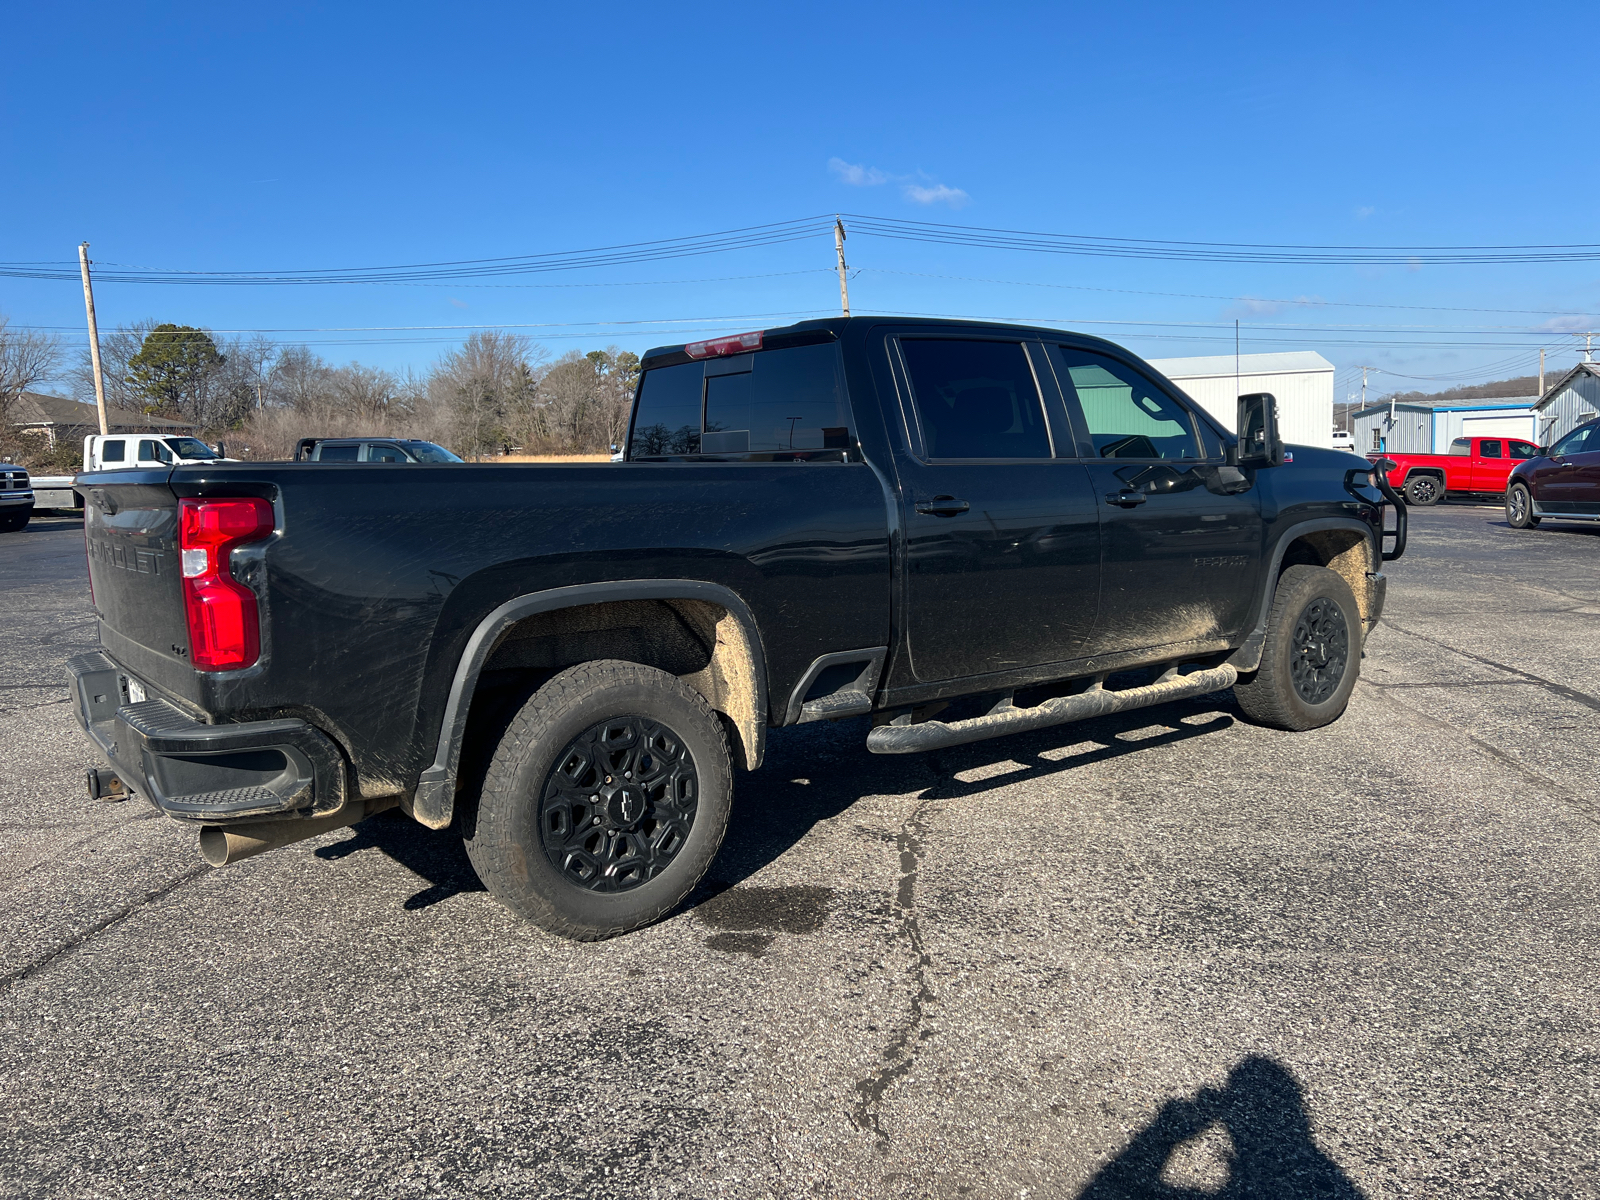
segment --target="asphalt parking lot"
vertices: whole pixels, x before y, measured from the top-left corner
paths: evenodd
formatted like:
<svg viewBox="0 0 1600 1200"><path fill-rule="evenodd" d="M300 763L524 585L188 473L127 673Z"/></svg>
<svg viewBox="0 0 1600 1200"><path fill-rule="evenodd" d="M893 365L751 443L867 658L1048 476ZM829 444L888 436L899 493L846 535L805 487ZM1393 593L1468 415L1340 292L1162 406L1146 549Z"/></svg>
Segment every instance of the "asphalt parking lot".
<svg viewBox="0 0 1600 1200"><path fill-rule="evenodd" d="M1413 513L1411 552L1391 569L1390 602L1347 716L1330 728L1298 736L1251 727L1222 695L914 758L871 757L859 721L775 732L767 765L741 781L734 825L709 883L686 909L654 928L598 945L569 944L517 923L483 892L456 840L391 815L217 871L202 866L190 836L144 807L87 802L80 777L91 758L65 701L64 660L94 642L78 521L46 518L0 544L0 1197L457 1197L510 1196L1309 1197L1599 1196L1600 842L1592 767L1600 750L1600 529L1509 530L1498 508L1453 504Z"/></svg>

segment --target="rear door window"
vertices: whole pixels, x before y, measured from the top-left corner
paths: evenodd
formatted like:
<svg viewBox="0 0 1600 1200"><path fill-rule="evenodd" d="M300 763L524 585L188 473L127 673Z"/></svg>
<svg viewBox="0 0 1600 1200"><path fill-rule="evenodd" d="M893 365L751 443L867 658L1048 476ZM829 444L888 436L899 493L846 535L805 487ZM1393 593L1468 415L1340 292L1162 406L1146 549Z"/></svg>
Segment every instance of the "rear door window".
<svg viewBox="0 0 1600 1200"><path fill-rule="evenodd" d="M1479 456L1483 458L1502 458L1502 442L1497 439L1481 439L1479 445Z"/></svg>
<svg viewBox="0 0 1600 1200"><path fill-rule="evenodd" d="M360 444L350 444L348 445L325 445L318 448L317 460L321 462L353 462L357 461Z"/></svg>
<svg viewBox="0 0 1600 1200"><path fill-rule="evenodd" d="M1066 346L1053 347L1069 406L1078 408L1097 457L1170 460L1203 458L1196 435L1193 417L1184 407L1142 373L1107 356Z"/></svg>
<svg viewBox="0 0 1600 1200"><path fill-rule="evenodd" d="M120 463L125 461L125 455L126 443L119 439L103 442L101 446L101 462L106 463L115 462Z"/></svg>
<svg viewBox="0 0 1600 1200"><path fill-rule="evenodd" d="M899 342L909 379L925 457L930 460L973 459L1050 459L1052 451L1038 387L1021 342L907 337Z"/></svg>

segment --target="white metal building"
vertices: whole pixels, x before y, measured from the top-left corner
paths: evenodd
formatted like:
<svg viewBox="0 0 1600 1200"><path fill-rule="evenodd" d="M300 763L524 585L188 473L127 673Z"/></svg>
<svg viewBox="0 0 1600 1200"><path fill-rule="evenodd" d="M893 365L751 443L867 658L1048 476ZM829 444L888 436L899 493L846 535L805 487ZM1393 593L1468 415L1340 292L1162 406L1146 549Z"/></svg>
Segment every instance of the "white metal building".
<svg viewBox="0 0 1600 1200"><path fill-rule="evenodd" d="M1600 411L1600 363L1581 362L1558 379L1537 402L1535 409L1540 422L1537 441L1545 445L1551 444L1579 425L1594 418Z"/></svg>
<svg viewBox="0 0 1600 1200"><path fill-rule="evenodd" d="M1244 355L1236 359L1234 355L1147 360L1229 430L1236 433L1238 395L1269 391L1277 398L1281 433L1287 443L1325 447L1332 447L1334 365L1314 351L1299 351Z"/></svg>
<svg viewBox="0 0 1600 1200"><path fill-rule="evenodd" d="M1349 415L1355 452L1365 454L1381 451L1413 453L1447 453L1451 442L1458 438L1478 436L1515 438L1538 443L1537 420L1533 407L1537 397L1488 398L1472 405L1433 404L1425 402L1405 402L1373 404Z"/></svg>

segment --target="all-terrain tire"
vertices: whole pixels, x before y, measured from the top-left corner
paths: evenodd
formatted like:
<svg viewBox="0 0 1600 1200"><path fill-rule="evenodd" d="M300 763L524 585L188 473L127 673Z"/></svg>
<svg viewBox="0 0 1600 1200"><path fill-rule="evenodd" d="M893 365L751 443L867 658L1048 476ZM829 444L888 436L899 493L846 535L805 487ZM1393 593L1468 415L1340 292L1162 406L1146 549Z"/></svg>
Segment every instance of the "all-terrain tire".
<svg viewBox="0 0 1600 1200"><path fill-rule="evenodd" d="M1507 522L1513 528L1520 529L1537 528L1542 518L1535 515L1531 495L1528 488L1524 484L1516 483L1507 489L1505 504Z"/></svg>
<svg viewBox="0 0 1600 1200"><path fill-rule="evenodd" d="M518 915L554 933L578 940L598 940L646 926L673 910L702 878L720 847L731 811L732 767L722 723L700 694L667 671L625 661L597 660L566 669L541 686L512 720L492 756L465 849L488 891Z"/></svg>
<svg viewBox="0 0 1600 1200"><path fill-rule="evenodd" d="M1326 725L1342 715L1358 677L1362 642L1362 625L1356 600L1345 578L1328 568L1297 564L1286 569L1279 578L1268 622L1260 667L1252 676L1241 678L1233 687L1241 709L1253 722L1282 730L1303 731Z"/></svg>
<svg viewBox="0 0 1600 1200"><path fill-rule="evenodd" d="M1443 480L1432 474L1412 475L1404 486L1404 495L1409 504L1415 506L1428 506L1435 505L1443 501L1446 495L1446 488Z"/></svg>
<svg viewBox="0 0 1600 1200"><path fill-rule="evenodd" d="M26 528L29 523L32 513L30 509L19 513L15 512L0 517L0 532L17 532Z"/></svg>

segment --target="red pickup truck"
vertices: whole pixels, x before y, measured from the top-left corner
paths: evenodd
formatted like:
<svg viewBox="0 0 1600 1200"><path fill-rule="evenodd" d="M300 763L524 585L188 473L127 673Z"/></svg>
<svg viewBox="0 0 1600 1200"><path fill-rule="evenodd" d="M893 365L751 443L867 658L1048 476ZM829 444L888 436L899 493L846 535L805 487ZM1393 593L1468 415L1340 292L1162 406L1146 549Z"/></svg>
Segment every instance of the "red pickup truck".
<svg viewBox="0 0 1600 1200"><path fill-rule="evenodd" d="M1492 494L1503 497L1509 474L1519 462L1538 457L1539 447L1525 440L1505 437L1464 437L1453 440L1447 454L1374 453L1368 456L1373 462L1386 457L1398 465L1387 473L1390 484L1403 492L1408 503L1419 506L1438 504L1449 494Z"/></svg>

